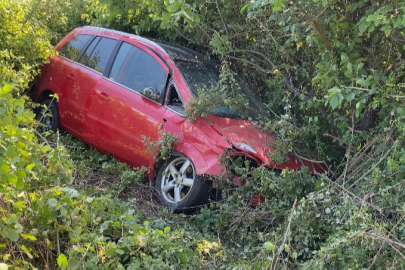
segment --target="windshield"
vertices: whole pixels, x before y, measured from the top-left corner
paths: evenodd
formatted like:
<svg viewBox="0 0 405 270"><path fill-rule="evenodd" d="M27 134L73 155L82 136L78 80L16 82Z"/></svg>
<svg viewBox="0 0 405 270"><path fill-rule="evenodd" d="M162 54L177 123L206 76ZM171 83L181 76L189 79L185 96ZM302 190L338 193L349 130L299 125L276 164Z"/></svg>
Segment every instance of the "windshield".
<svg viewBox="0 0 405 270"><path fill-rule="evenodd" d="M246 86L242 83L234 76L227 77L225 78L220 76L219 66L209 62L203 63L178 60L176 63L195 99L197 99L201 96L206 94L215 100L208 109L210 115L236 119L245 118L250 118L253 120L257 120L267 111L262 103L253 93L248 90Z"/></svg>

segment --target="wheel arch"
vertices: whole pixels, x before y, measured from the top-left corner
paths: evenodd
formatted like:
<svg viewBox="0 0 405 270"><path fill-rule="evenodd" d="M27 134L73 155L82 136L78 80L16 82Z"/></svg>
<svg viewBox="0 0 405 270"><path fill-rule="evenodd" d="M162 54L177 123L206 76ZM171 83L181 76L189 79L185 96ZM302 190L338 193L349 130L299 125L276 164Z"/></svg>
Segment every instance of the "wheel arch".
<svg viewBox="0 0 405 270"><path fill-rule="evenodd" d="M59 89L58 85L54 82L50 80L43 84L33 92L34 93L33 98L34 102L35 102L39 103L48 98L51 98L51 95L59 93Z"/></svg>
<svg viewBox="0 0 405 270"><path fill-rule="evenodd" d="M37 102L38 100L38 104L39 103L49 98L52 98L52 95L56 94L51 90L44 90L40 95L38 98Z"/></svg>
<svg viewBox="0 0 405 270"><path fill-rule="evenodd" d="M185 156L190 159L194 166L198 175L218 175L225 169L224 165L219 165L217 156L222 153L211 154L205 158L199 150L192 145L186 142L181 142L176 144L174 148L170 153L169 158L172 156ZM158 155L153 165L153 173L149 175L150 180L155 181L156 177L161 166L164 164L165 160Z"/></svg>

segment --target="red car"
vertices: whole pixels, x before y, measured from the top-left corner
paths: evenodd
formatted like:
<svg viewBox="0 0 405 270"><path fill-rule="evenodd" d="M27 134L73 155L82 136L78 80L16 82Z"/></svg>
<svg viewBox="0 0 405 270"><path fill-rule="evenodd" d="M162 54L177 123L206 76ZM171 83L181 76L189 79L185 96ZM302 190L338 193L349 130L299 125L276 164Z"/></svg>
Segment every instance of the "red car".
<svg viewBox="0 0 405 270"><path fill-rule="evenodd" d="M162 203L179 212L207 203L211 190L210 176L218 176L224 171L225 165L219 163L217 158L227 150L231 156L242 156L257 165L265 164L272 169L283 169L287 167L298 171L303 165L313 167L311 163L292 159L286 164L272 164L269 155L274 137L270 134L259 131L250 121L242 118L241 113L222 103L211 110L206 118L201 117L192 122L185 116L185 108L190 100L197 98L200 89L218 83L219 78L218 67L214 64L205 60L201 54L186 48L152 41L138 36L106 29L91 27L76 28L58 43L56 49L59 54L50 58L50 63L43 66L41 73L33 88L33 101L46 105L50 113L38 114L38 119L50 129L55 130L59 127L104 153L110 153L119 160L135 167L148 166L148 176L160 194ZM144 143L142 135L153 141L159 141L162 130L177 135L178 139L168 159L162 159L146 153L147 147ZM240 94L246 98L246 105L254 114L262 109L263 104L244 88L239 87ZM51 97L55 93L59 96L57 101Z"/></svg>

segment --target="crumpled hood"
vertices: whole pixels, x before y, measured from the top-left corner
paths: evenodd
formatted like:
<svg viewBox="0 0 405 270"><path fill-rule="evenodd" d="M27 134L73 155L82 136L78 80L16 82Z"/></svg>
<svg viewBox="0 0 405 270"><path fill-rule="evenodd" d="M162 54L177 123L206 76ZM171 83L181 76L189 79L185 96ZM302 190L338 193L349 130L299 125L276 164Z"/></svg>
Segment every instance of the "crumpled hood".
<svg viewBox="0 0 405 270"><path fill-rule="evenodd" d="M268 163L270 161L269 157L269 153L273 150L270 146L275 140L272 134L263 132L258 129L253 125L251 121L239 119L235 119L225 118L213 116L208 116L208 119L213 128L220 134L230 143L236 148L240 150L245 151L255 156L261 160L265 163Z"/></svg>

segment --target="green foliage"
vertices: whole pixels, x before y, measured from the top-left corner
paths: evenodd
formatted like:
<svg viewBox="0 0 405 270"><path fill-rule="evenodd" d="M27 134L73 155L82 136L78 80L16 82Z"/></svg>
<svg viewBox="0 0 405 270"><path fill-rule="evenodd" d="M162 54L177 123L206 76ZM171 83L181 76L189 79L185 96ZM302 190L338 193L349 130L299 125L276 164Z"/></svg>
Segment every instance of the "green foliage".
<svg viewBox="0 0 405 270"><path fill-rule="evenodd" d="M66 1L0 0L0 268L9 265L19 268L98 268L102 269L143 268L206 268L263 269L298 268L307 269L404 268L404 197L405 155L404 58L405 8L402 0L371 1L367 0L346 1L334 0L295 1L273 0L244 1L158 0L70 0ZM273 116L255 124L262 129L274 133L277 139L272 161L282 162L286 154L328 161L335 175L310 175L304 168L300 173L287 170L271 172L264 166L257 167L245 159L224 158L231 172L241 176L246 185L235 190L229 179L218 179L217 185L221 187L223 200L204 208L195 216L171 215L164 210L145 217L141 210L145 200L142 182L145 168L135 171L107 156L101 154L68 136L60 137L56 134L45 138L36 132L33 112L24 91L36 76L40 66L54 52L51 45L72 28L81 24L81 17L88 23L160 38L198 49L209 58L218 58L225 64L221 79L225 88L234 80L235 70L266 103ZM220 96L227 104L239 109L245 107L243 97L223 95L218 90L214 96L207 90L189 104L191 120L204 115ZM177 140L174 136L162 132L162 140L157 142L146 141L153 153L165 156ZM257 193L267 199L253 208L250 203Z"/></svg>
<svg viewBox="0 0 405 270"><path fill-rule="evenodd" d="M174 145L179 141L178 137L176 134L172 134L161 129L159 132L160 134L160 140L158 141L151 141L150 138L145 137L147 136L142 135L142 140L143 142L147 148L146 153L150 153L156 158L160 158L164 160L168 159L169 158Z"/></svg>

